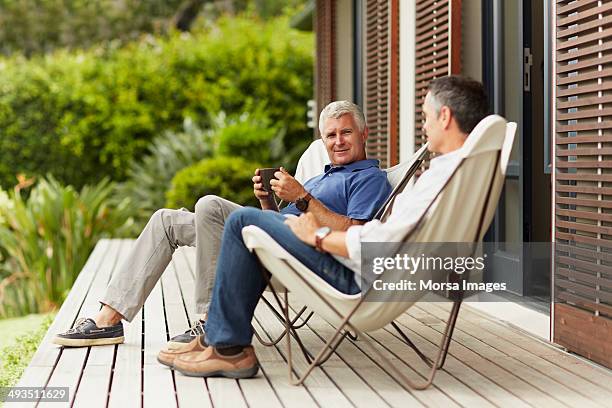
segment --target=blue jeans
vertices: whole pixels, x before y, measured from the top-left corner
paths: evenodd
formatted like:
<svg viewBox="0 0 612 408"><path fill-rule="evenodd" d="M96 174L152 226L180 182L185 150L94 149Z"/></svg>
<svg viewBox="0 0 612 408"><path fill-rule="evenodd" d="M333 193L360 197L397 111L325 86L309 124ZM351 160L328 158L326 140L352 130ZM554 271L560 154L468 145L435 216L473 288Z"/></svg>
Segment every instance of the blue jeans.
<svg viewBox="0 0 612 408"><path fill-rule="evenodd" d="M267 284L255 255L248 250L243 242L241 232L243 227L250 225L258 226L265 231L297 259L339 291L349 294L359 294L360 290L354 278L354 272L337 261L329 254L322 253L298 239L284 222L286 218L277 212L260 210L255 208L243 208L233 212L226 221L224 229L221 248L217 264L216 276L206 323L206 342L214 346L250 345L253 333L251 323L255 308Z"/></svg>

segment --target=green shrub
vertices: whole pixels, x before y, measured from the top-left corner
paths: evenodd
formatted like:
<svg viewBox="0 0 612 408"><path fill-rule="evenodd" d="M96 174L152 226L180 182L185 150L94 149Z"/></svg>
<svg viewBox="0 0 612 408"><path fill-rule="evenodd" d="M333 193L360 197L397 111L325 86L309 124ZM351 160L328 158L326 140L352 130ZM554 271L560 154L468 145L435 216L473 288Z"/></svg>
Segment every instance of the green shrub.
<svg viewBox="0 0 612 408"><path fill-rule="evenodd" d="M128 168L126 181L118 184L113 197L113 201L129 200L134 222L133 228L129 231L129 235L134 236L138 235L154 211L164 206L166 201L165 194L169 187L174 176L178 171L212 155L214 131L201 129L187 118L184 123L182 132L175 132L167 131L162 135L155 138L146 155L141 160L133 161Z"/></svg>
<svg viewBox="0 0 612 408"><path fill-rule="evenodd" d="M237 118L225 120L224 116L217 120L216 129L214 134L215 150L215 154L219 156L238 156L247 159L251 159L263 164L267 165L280 158L284 151L283 142L284 130L279 131L271 122L270 119L261 114L254 114L244 113Z"/></svg>
<svg viewBox="0 0 612 408"><path fill-rule="evenodd" d="M193 211L196 203L199 198L206 195L216 195L232 201L242 205L259 206L258 202L253 193L252 177L255 169L262 166L238 157L219 157L210 159L205 159L196 164L182 170L173 177L171 188L166 194L167 200L167 207L174 208L184 207Z"/></svg>
<svg viewBox="0 0 612 408"><path fill-rule="evenodd" d="M0 243L4 259L0 264L0 317L16 316L52 310L61 304L97 242L100 238L114 235L128 224L127 201L113 207L109 206L109 198L115 186L106 179L94 186L84 186L79 193L72 186L64 187L51 176L36 183L25 200L18 188L9 195L10 201L0 207L0 216L4 221L0 226Z"/></svg>
<svg viewBox="0 0 612 408"><path fill-rule="evenodd" d="M23 335L18 337L12 345L3 348L0 352L0 387L7 387L14 386L19 380L34 354L54 319L54 314L46 316L39 328Z"/></svg>
<svg viewBox="0 0 612 408"><path fill-rule="evenodd" d="M53 54L28 60L16 57L0 61L0 186L8 187L15 184L15 174L37 175L51 173L61 182L79 187L107 176L114 180L124 180L130 162L143 156L154 137L166 130L179 131L185 117L192 117L207 128L209 115L223 110L232 116L247 111L264 111L274 125L286 129L285 144L288 150L312 135L306 127L306 102L312 95L313 35L287 28L287 19L277 19L264 23L239 18L229 19L224 18L210 28L194 34L173 35L166 39L148 37L139 42L116 48L113 44L80 52L59 51Z"/></svg>

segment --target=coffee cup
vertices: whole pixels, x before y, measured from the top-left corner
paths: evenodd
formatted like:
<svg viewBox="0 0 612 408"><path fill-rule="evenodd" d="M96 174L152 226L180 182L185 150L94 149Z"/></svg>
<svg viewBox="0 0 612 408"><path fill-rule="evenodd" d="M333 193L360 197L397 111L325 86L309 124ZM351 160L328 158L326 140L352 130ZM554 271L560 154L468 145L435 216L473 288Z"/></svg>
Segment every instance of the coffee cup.
<svg viewBox="0 0 612 408"><path fill-rule="evenodd" d="M264 168L259 170L259 174L261 178L261 182L264 190L269 193L273 193L270 182L273 179L277 179L274 175L275 171L276 172L281 170L278 168Z"/></svg>

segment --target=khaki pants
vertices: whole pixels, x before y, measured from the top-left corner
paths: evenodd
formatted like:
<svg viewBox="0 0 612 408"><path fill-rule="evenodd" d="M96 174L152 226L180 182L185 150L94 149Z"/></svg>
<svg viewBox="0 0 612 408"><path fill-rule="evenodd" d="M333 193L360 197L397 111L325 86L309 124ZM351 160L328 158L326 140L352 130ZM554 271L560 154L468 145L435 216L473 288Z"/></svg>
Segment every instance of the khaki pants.
<svg viewBox="0 0 612 408"><path fill-rule="evenodd" d="M155 212L138 238L133 248L119 270L114 273L101 303L111 306L130 322L142 307L150 293L171 261L174 251L181 246L197 247L195 289L196 313L206 313L209 306L223 230L225 222L230 213L242 206L216 196L206 196L199 199L195 207L195 213L184 210L161 209Z"/></svg>

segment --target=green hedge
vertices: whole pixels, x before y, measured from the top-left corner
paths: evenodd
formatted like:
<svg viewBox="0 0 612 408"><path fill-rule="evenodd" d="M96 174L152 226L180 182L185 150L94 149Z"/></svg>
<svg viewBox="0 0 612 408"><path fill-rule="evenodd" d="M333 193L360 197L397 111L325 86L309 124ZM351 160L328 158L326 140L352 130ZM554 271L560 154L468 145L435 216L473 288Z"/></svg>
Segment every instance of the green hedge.
<svg viewBox="0 0 612 408"><path fill-rule="evenodd" d="M172 186L166 194L167 200L166 206L172 208L179 208L184 207L193 211L198 199L206 195L216 195L242 205L260 206L253 193L252 179L255 169L263 166L238 157L218 157L210 159L205 159L196 164L186 168L177 173L172 181Z"/></svg>
<svg viewBox="0 0 612 408"><path fill-rule="evenodd" d="M312 95L313 35L288 29L286 19L277 19L264 23L238 18L220 20L211 29L191 35L175 35L165 39L151 37L121 48L105 47L78 53L61 51L46 57L39 57L28 60L17 58L0 60L0 186L14 186L16 173L37 174L52 173L59 181L79 187L108 176L115 180L123 180L130 161L142 156L153 138L165 130L179 130L185 117L192 117L205 128L211 113L222 111L232 114L263 109L274 125L286 128L285 146L290 149L311 134L305 126L306 102Z"/></svg>

